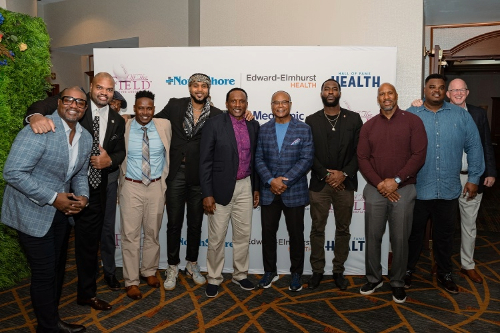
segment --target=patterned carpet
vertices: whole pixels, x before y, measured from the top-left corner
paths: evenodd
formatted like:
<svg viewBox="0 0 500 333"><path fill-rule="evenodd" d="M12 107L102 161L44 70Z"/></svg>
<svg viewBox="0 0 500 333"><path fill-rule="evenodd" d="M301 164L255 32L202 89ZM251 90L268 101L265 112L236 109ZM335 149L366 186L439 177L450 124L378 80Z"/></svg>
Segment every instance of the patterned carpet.
<svg viewBox="0 0 500 333"><path fill-rule="evenodd" d="M335 289L330 276L326 276L318 289L310 291L306 289L294 294L288 291L289 276L283 276L267 290L245 291L232 283L230 275L225 275L225 281L220 288L218 297L210 299L205 296L203 286L197 286L183 274L179 274L179 280L176 290L153 289L144 284L140 286L144 299L137 301L130 300L123 291L109 291L100 277L98 284L98 296L114 305L112 311L102 312L76 305L76 272L73 247L69 255L66 279L60 309L61 317L68 322L84 324L90 332L318 332L500 332L500 233L490 233L478 236L476 254L478 270L485 279L484 285L474 284L458 273L454 277L460 288L460 293L453 296L441 289L434 276L430 275L431 258L428 252L422 255L412 288L407 291L408 298L405 304L398 305L392 301L391 289L386 279L383 287L370 296L360 295L359 288L365 282L362 276L349 276L350 287L343 293ZM0 332L35 332L36 321L31 307L29 293L29 281L24 281L14 288L0 292ZM460 238L455 238L456 254L453 258L456 273L459 267L458 246ZM256 282L261 276L251 275L250 279ZM163 271L157 274L163 280ZM121 280L121 268L117 277Z"/></svg>

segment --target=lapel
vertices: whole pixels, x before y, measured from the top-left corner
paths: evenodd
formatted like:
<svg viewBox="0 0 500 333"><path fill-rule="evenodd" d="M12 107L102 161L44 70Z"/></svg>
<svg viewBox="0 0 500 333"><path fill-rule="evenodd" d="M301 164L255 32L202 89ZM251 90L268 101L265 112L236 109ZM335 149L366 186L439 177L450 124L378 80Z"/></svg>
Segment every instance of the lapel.
<svg viewBox="0 0 500 333"><path fill-rule="evenodd" d="M60 130L56 130L55 135L55 139L57 143L57 147L62 147L55 150L57 155L62 155L62 159L63 165L60 169L63 174L63 179L66 180L67 173L69 165L69 156L68 141L63 124L62 125L63 120L58 116L57 111L53 114L52 118L57 129L58 127ZM61 141L64 144L60 145Z"/></svg>
<svg viewBox="0 0 500 333"><path fill-rule="evenodd" d="M347 128L346 124L348 121L348 117L346 112L342 112L345 111L341 109L339 117L337 124L338 123L342 122L344 124L339 124L338 128L336 125L336 130L339 131L339 148L341 148L343 143L343 139L345 136L345 132Z"/></svg>
<svg viewBox="0 0 500 333"><path fill-rule="evenodd" d="M115 133L116 129L115 130L116 123L114 117L113 111L108 107L108 119L106 131L103 143L103 148L108 151L108 144L111 139L112 135Z"/></svg>
<svg viewBox="0 0 500 333"><path fill-rule="evenodd" d="M164 147L168 147L168 140L165 133L165 127L164 127L162 122L155 118L152 119L152 120L157 131L164 146Z"/></svg>
<svg viewBox="0 0 500 333"><path fill-rule="evenodd" d="M256 144L254 134L254 130L253 126L254 126L252 122L246 121L245 120L246 125L249 135L250 143L250 147L252 151Z"/></svg>
<svg viewBox="0 0 500 333"><path fill-rule="evenodd" d="M92 111L91 107L90 98L89 94L87 94L88 106L86 111L84 115L80 121L80 123L87 131L93 135L92 128L93 119L92 118Z"/></svg>
<svg viewBox="0 0 500 333"><path fill-rule="evenodd" d="M234 129L232 123L232 121L228 113L225 113L224 116L223 123L223 127L227 136L228 136L230 142L236 155L238 155L237 141L236 140Z"/></svg>

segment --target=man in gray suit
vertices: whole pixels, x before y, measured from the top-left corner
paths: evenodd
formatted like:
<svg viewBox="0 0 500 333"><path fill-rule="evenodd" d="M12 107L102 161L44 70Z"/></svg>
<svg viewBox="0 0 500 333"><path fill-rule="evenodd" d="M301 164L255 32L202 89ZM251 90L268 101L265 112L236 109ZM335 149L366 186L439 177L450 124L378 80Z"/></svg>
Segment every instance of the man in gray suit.
<svg viewBox="0 0 500 333"><path fill-rule="evenodd" d="M89 193L87 173L92 143L92 137L78 122L83 116L87 107L87 96L77 87L64 89L58 102L57 113L48 117L52 120L55 126L55 131L42 135L35 134L28 126L20 131L13 144L3 170L4 179L7 183L3 201L1 218L3 223L17 230L20 242L26 253L32 274L30 291L32 304L38 323L38 332L85 332L85 326L65 323L59 317L58 308L64 276L68 240L71 227L69 223L70 216L78 213L87 206Z"/></svg>

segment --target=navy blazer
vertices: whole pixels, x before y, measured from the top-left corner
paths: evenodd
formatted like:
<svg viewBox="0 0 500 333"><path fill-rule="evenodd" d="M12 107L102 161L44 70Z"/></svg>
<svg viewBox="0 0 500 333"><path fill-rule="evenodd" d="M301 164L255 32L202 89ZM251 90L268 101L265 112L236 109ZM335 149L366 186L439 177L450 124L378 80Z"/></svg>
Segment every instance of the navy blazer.
<svg viewBox="0 0 500 333"><path fill-rule="evenodd" d="M237 173L239 165L239 157L236 139L231 119L229 113L225 113L209 119L208 119L204 125L201 138L200 157L200 182L203 198L213 196L216 203L223 205L229 204L233 195L237 177ZM252 190L259 191L259 181L254 168L255 153L260 125L256 120L245 121L249 134L251 153L251 162L250 162Z"/></svg>
<svg viewBox="0 0 500 333"><path fill-rule="evenodd" d="M485 171L481 177L478 188L478 193L482 193L484 190L484 181L485 177L497 177L496 165L495 158L494 149L491 140L490 128L489 125L486 112L484 109L468 104L466 104L468 112L469 112L478 128L481 141L483 148L485 163Z"/></svg>
<svg viewBox="0 0 500 333"><path fill-rule="evenodd" d="M48 203L56 193L70 192L70 188L73 193L78 196L82 195L89 196L89 190L87 173L92 143L92 137L86 130L82 131L78 146L78 156L73 173L68 179L67 174L69 163L68 142L61 119L57 113L51 116L56 126L56 131L42 135L34 133L28 125L20 131L13 144L3 170L4 179L7 183L5 190L1 218L3 223L31 236L42 237L48 232L57 209Z"/></svg>
<svg viewBox="0 0 500 333"><path fill-rule="evenodd" d="M287 189L281 195L283 203L288 207L296 207L309 204L309 199L307 181L307 173L310 169L313 163L314 155L313 139L310 127L306 124L292 117L285 135L281 150L278 149L275 122L275 118L261 126L259 134L255 160L255 166L261 180L261 188L260 196L262 206L271 204L275 196L271 191L267 180L281 176L289 179L283 182L287 185Z"/></svg>

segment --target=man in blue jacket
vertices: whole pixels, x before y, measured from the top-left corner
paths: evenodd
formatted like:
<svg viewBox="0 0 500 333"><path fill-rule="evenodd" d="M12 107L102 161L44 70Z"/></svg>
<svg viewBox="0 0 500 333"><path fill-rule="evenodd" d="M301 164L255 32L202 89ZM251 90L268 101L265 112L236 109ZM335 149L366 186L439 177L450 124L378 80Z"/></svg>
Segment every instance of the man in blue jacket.
<svg viewBox="0 0 500 333"><path fill-rule="evenodd" d="M301 276L303 271L304 257L304 216L305 206L309 204L309 198L306 174L312 166L314 155L314 148L311 130L308 125L292 117L290 113L292 103L290 95L284 91L278 91L272 95L271 107L274 119L263 125L260 130L255 160L255 166L261 180L261 212L263 260L265 273L258 285L263 288L269 288L278 278L276 260L277 247L276 238L281 213L284 212L289 238L291 267L290 271L292 276L289 290L298 291L302 290Z"/></svg>

